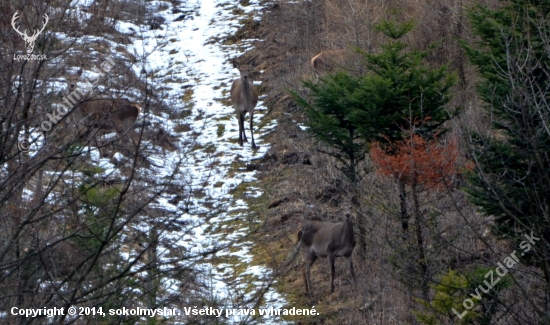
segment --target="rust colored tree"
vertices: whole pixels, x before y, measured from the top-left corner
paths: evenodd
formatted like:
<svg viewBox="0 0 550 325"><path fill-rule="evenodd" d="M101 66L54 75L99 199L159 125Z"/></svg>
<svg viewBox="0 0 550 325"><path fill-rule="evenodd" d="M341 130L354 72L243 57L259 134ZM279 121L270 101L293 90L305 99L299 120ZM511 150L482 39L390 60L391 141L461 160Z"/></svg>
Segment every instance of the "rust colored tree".
<svg viewBox="0 0 550 325"><path fill-rule="evenodd" d="M370 154L374 164L378 167L377 172L381 174L392 178L398 183L409 187L412 195L415 226L416 247L418 254L418 268L421 281L420 286L424 297L428 296L428 281L430 277L424 244L423 231L424 222L421 210L420 195L424 192L433 193L454 187L459 173L458 159L459 153L456 139L452 139L443 144L433 140L427 140L414 133L403 141L389 142L389 145L384 145L378 142L371 146Z"/></svg>
<svg viewBox="0 0 550 325"><path fill-rule="evenodd" d="M429 141L416 134L412 134L408 139L392 143L388 146L384 146L377 142L373 144L370 151L371 157L378 168L377 170L380 174L393 177L395 179L403 182L407 185L422 190L436 191L453 186L459 173L459 168L457 161L459 153L456 139L451 139L444 144L441 144L434 140Z"/></svg>

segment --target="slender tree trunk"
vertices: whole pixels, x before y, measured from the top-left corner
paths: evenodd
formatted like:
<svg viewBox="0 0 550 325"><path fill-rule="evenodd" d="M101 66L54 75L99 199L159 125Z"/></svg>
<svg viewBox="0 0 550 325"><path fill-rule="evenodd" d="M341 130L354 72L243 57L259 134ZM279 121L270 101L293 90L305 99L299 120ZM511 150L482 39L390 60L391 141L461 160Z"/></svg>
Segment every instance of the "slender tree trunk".
<svg viewBox="0 0 550 325"><path fill-rule="evenodd" d="M547 249L546 235L541 236L544 241L541 243L542 249L542 257L544 258L542 267L544 275L546 281L545 296L545 303L547 307L547 311L549 307L550 309L550 265L548 261L549 261L549 253Z"/></svg>
<svg viewBox="0 0 550 325"><path fill-rule="evenodd" d="M157 304L158 272L157 267L151 267L147 272L147 277L146 288L148 296L147 299L147 308L152 309L156 308ZM158 239L159 235L156 229L152 228L149 233L149 246L146 255L147 264L152 266L156 264L158 259L157 253Z"/></svg>
<svg viewBox="0 0 550 325"><path fill-rule="evenodd" d="M359 254L361 259L365 260L366 258L367 245L366 244L367 233L366 228L366 216L360 213L361 209L361 205L359 201L358 190L356 184L354 184L352 197L351 202L356 209L354 210L357 211L356 216L357 217L356 222L359 233L358 243L359 249Z"/></svg>
<svg viewBox="0 0 550 325"><path fill-rule="evenodd" d="M357 153L356 152L353 148L353 142L355 137L354 133L354 128L349 128L348 131L350 142L349 161L348 176L352 182L355 189L359 180L356 169L356 165L358 164L358 159L355 157ZM354 188L354 196L357 192Z"/></svg>
<svg viewBox="0 0 550 325"><path fill-rule="evenodd" d="M403 235L402 236L403 241L406 241L408 237L409 217L407 209L406 189L405 184L405 183L400 180L398 180L399 192L400 205L401 213L401 219Z"/></svg>
<svg viewBox="0 0 550 325"><path fill-rule="evenodd" d="M355 188L358 182L358 178L356 174L356 163L355 158L352 154L352 156L350 156L349 176Z"/></svg>
<svg viewBox="0 0 550 325"><path fill-rule="evenodd" d="M429 295L428 278L428 267L426 262L424 244L423 246L422 223L422 216L420 212L419 202L418 197L418 193L416 185L411 185L412 191L414 204L415 226L416 239L418 252L418 267L420 271L421 281L421 288L423 299L427 300Z"/></svg>

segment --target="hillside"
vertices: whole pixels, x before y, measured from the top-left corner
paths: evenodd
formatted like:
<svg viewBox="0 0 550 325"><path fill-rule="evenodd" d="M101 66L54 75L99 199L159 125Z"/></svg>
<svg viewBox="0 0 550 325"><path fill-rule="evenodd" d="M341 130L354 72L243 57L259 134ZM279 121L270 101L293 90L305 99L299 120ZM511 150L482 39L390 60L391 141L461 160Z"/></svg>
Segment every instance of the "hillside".
<svg viewBox="0 0 550 325"><path fill-rule="evenodd" d="M35 1L20 3L0 2L1 104L0 177L0 323L13 324L550 324L550 283L549 161L550 9L549 1L366 1L352 0L286 1L65 1ZM234 65L250 65L250 78L259 95L252 124L257 149L247 142L240 146L237 118L229 96L233 81L240 76ZM335 278L331 294L329 261L322 256L311 266L311 295L306 295L302 268L307 249L320 256L336 247ZM250 140L248 115L243 125ZM354 268L355 282L348 269L350 261Z"/></svg>
<svg viewBox="0 0 550 325"><path fill-rule="evenodd" d="M268 285L273 281L267 268L254 262L249 235L258 225L243 197L258 197L262 191L253 185L256 172L246 169L246 163L262 157L269 148L262 137L277 124L274 120L262 119L267 109L260 103L256 108L256 121L263 120L255 134L258 150L237 144L238 129L228 95L232 80L239 75L230 62L250 47L251 41L242 40L235 44L224 44L225 39L237 31L242 17L255 22L260 16L258 3L230 4L215 0L198 3L157 1L142 3L108 2L81 3L63 2L50 4L37 1L36 7L4 3L2 26L8 32L1 46L9 59L2 66L8 77L4 81L3 121L15 116L8 124L2 164L3 195L1 208L5 231L2 236L1 317L4 323L47 323L46 318L22 317L9 308L92 308L94 315L55 315L55 321L61 323L116 322L201 323L207 320L218 320L225 323L256 322L250 315L230 314L224 310L281 307L284 299ZM44 32L32 53L43 53L47 60L11 60L26 50L21 34L28 33L29 26L44 26ZM142 315L115 313L124 309L176 309L177 313L156 314L151 320ZM221 309L223 316L198 317L192 313L198 307ZM113 110L112 114L97 117L102 109ZM119 110L131 117L121 121ZM128 123L133 128L119 130Z"/></svg>
<svg viewBox="0 0 550 325"><path fill-rule="evenodd" d="M314 306L321 314L317 317L296 317L288 319L304 324L547 324L548 308L545 304L547 277L545 261L535 267L528 258L512 263L509 276L499 277L496 267L515 252L523 252L529 236L544 238L548 223L537 224L535 220L544 220L544 211L537 212L542 219L526 216L524 228L505 232L495 216L488 214L472 203L473 184L465 182L466 171L473 166L472 159L482 159L482 151L475 156L470 130L491 135L491 119L474 87L481 79L458 42L459 38L473 45L476 38L467 14L474 4L461 1L442 2L376 1L366 3L358 1L309 1L272 4L254 33L264 41L246 55L256 59L267 94L266 102L270 115L278 121L277 127L267 138L272 146L258 167L261 171L259 181L265 193L260 214L265 224L256 241L272 251L264 259L280 272L278 290L286 294L290 306ZM396 17L398 22L413 21L414 29L402 40L414 50L426 50L431 43L436 44L425 59L427 65L435 67L445 64L455 74L456 83L451 92L453 97L445 107L448 112L460 107L461 113L445 123L449 131L442 142L448 145L457 144L458 156L443 156L443 161L455 159L462 172L446 175L450 182L434 191L420 190L416 204L413 189L407 186L405 203L411 213L418 210L420 217L410 216L409 229L416 233L403 243L403 209L398 182L380 172L380 167L368 157L357 166L360 179L357 185L350 183L341 169L343 163L326 154L334 149L308 131L308 113L293 99L292 91L314 102L313 91L301 82L305 80L320 83L308 61L321 51L347 49L349 53L357 46L369 54L379 54L386 39L375 27L376 23ZM284 264L297 241L297 230L309 220L341 222L350 206L354 209L356 241L365 243L365 252L357 245L353 256L358 280L354 286L343 258L336 258L336 290L330 295L329 270L326 259L320 258L312 268L315 298L305 296L301 273L302 261L298 257L289 267ZM502 284L479 300L477 293L488 288L481 280L493 274ZM515 194L530 186L522 183L506 197L498 193L493 200L514 200ZM540 4L539 21L533 28L545 29L549 22L542 14L549 6ZM501 8L506 2L475 2L493 8ZM535 92L534 98L547 98L548 91ZM546 238L532 245L548 245ZM547 103L536 107L547 113ZM541 262L546 248L539 247ZM418 314L431 315L420 322ZM464 311L468 316L463 319L457 317ZM470 303L476 305L468 315ZM427 294L422 291L423 285L429 288ZM540 183L536 191L545 191ZM419 241L422 248L423 259L419 252ZM540 55L549 54L546 47ZM540 200L529 203L538 206ZM430 302L425 306L419 299ZM518 233L517 241L511 238ZM548 40L548 33L541 38Z"/></svg>

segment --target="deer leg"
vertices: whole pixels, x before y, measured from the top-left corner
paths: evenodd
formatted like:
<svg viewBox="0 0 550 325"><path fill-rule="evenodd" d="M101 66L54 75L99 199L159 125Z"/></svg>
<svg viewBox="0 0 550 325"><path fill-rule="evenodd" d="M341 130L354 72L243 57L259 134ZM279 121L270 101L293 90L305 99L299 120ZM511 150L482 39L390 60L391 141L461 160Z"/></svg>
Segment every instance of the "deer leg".
<svg viewBox="0 0 550 325"><path fill-rule="evenodd" d="M246 116L246 112L244 112L242 113L241 122L242 126L241 126L243 134L243 141L247 143L248 143L247 137L246 136L245 127L244 125Z"/></svg>
<svg viewBox="0 0 550 325"><path fill-rule="evenodd" d="M353 267L352 257L351 254L348 258L347 256L347 262L350 272L352 278L355 286L357 286L356 280Z"/></svg>
<svg viewBox="0 0 550 325"><path fill-rule="evenodd" d="M256 147L253 134L253 109L250 113L250 129L252 148L256 148Z"/></svg>
<svg viewBox="0 0 550 325"><path fill-rule="evenodd" d="M308 260L304 260L304 263L302 267L302 276L305 288L305 292L306 296L309 296L309 292L307 276L306 272Z"/></svg>
<svg viewBox="0 0 550 325"><path fill-rule="evenodd" d="M331 291L329 292L333 293L334 291L334 275L335 271L334 262L335 259L334 254L329 253L327 256L328 261L330 269L330 273Z"/></svg>
<svg viewBox="0 0 550 325"><path fill-rule="evenodd" d="M125 128L124 126L116 126L115 124L115 132L117 133L118 139L121 143L126 141L131 142L131 140L129 136L128 137L129 128Z"/></svg>
<svg viewBox="0 0 550 325"><path fill-rule="evenodd" d="M238 141L240 146L243 146L243 141L242 137L243 131L243 124L242 117L241 113L237 113L238 121L239 132L239 136Z"/></svg>
<svg viewBox="0 0 550 325"><path fill-rule="evenodd" d="M98 149L100 153L100 157L105 158L112 158L116 149L113 145L113 140L107 141L100 137L100 135L96 134L95 140L95 144Z"/></svg>
<svg viewBox="0 0 550 325"><path fill-rule="evenodd" d="M100 142L96 137L94 140L94 143L100 154L100 157L103 158L107 157L108 155L106 145L101 143ZM96 136L97 138L97 135Z"/></svg>
<svg viewBox="0 0 550 325"><path fill-rule="evenodd" d="M133 146L137 146L139 142L139 135L133 130L129 130L125 135L130 142Z"/></svg>
<svg viewBox="0 0 550 325"><path fill-rule="evenodd" d="M125 130L117 130L117 133L119 137L119 145L125 147L129 147L128 150L135 150L135 149L138 145L139 139L138 141L139 136L138 135L133 129L134 128L129 128ZM164 147L163 149L163 155L164 153Z"/></svg>
<svg viewBox="0 0 550 325"><path fill-rule="evenodd" d="M310 296L312 299L313 295L313 292L312 288L310 275L311 267L316 260L317 256L309 252L305 259L304 268L304 274L303 274L305 282L306 288L306 295Z"/></svg>

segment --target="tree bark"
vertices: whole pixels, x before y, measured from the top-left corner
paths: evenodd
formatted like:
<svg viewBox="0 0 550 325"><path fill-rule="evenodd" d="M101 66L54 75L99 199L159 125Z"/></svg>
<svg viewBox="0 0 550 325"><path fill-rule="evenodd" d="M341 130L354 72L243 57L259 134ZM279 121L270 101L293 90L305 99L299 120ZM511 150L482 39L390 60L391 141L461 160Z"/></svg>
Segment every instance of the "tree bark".
<svg viewBox="0 0 550 325"><path fill-rule="evenodd" d="M406 190L405 183L400 180L398 180L399 192L401 215L402 230L403 232L402 237L403 241L406 241L408 237L409 217L407 209L406 192Z"/></svg>
<svg viewBox="0 0 550 325"><path fill-rule="evenodd" d="M428 300L429 293L428 280L428 267L426 261L425 254L425 250L423 245L422 224L422 216L420 212L418 196L418 191L416 185L412 185L412 191L414 204L415 226L416 239L419 259L418 262L418 266L421 279L421 283L422 299Z"/></svg>

